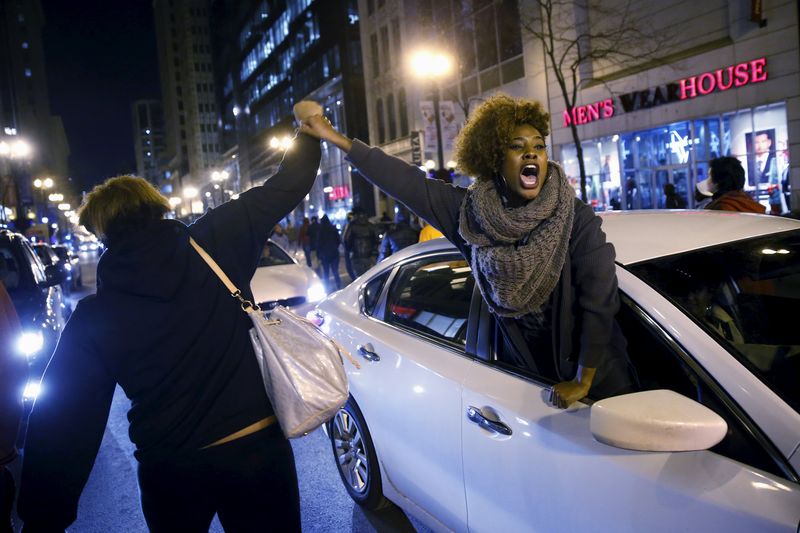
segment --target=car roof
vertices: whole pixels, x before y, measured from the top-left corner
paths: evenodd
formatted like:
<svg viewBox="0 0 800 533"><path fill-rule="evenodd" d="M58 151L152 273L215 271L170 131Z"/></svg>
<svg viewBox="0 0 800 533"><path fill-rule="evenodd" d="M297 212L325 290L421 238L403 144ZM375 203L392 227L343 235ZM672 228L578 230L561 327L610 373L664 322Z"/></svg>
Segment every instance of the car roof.
<svg viewBox="0 0 800 533"><path fill-rule="evenodd" d="M602 227L609 241L615 245L617 262L624 265L726 243L776 233L800 229L800 221L784 217L708 210L642 210L638 211L615 211L601 213ZM395 261L423 253L455 248L450 242L442 237L406 248L391 256Z"/></svg>
<svg viewBox="0 0 800 533"><path fill-rule="evenodd" d="M800 221L783 217L708 210L649 210L645 211L618 211L602 213L602 227L608 238L615 246L617 262L624 265L726 243L781 232L800 229Z"/></svg>

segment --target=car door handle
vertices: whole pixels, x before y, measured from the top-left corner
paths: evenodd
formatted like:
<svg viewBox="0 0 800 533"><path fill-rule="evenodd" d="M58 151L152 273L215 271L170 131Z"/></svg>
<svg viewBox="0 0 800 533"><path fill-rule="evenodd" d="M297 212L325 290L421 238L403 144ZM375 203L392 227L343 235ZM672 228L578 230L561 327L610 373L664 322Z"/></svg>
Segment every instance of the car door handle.
<svg viewBox="0 0 800 533"><path fill-rule="evenodd" d="M467 415L468 419L483 428L496 433L508 436L512 434L511 428L505 424L501 422L489 419L482 413L480 409L473 406L470 406L467 411Z"/></svg>
<svg viewBox="0 0 800 533"><path fill-rule="evenodd" d="M373 347L370 342L363 345L359 345L357 348L359 355L360 355L369 361L376 362L380 361L380 356L375 352Z"/></svg>

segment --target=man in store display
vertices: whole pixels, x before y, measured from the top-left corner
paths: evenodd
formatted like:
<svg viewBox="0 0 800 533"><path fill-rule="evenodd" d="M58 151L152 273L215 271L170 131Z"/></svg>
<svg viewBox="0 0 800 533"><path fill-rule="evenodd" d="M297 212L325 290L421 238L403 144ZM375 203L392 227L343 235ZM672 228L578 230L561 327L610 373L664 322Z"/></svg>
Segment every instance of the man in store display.
<svg viewBox="0 0 800 533"><path fill-rule="evenodd" d="M748 147L752 146L756 158L752 163L752 170L755 181L759 188L766 189L769 195L770 214L780 214L786 210L776 162L774 144L774 129L757 131L752 135L752 140L749 133L747 140ZM760 187L763 183L767 187Z"/></svg>

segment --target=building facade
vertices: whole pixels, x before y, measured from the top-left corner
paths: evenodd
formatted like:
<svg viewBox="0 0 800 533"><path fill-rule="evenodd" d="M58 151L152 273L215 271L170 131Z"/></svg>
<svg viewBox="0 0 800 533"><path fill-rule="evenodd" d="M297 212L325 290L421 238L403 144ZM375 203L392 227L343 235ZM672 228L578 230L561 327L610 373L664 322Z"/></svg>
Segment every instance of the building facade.
<svg viewBox="0 0 800 533"><path fill-rule="evenodd" d="M161 174L158 161L164 156L164 126L163 113L160 101L156 100L139 100L132 103L132 113L133 135L135 148L137 175L145 178L155 185L159 185Z"/></svg>
<svg viewBox="0 0 800 533"><path fill-rule="evenodd" d="M222 151L219 140L218 118L212 62L210 10L207 0L153 0L155 18L165 129L165 153L160 163L160 189L168 196L185 199L176 208L176 216L187 216L201 213L204 207L199 195L211 182L211 176L219 162Z"/></svg>
<svg viewBox="0 0 800 533"><path fill-rule="evenodd" d="M224 21L216 26L214 39L221 114L220 127L229 173L236 172L244 187L260 184L276 170L294 130L292 105L304 98L320 102L334 125L349 136L366 137L367 129L358 13L354 0L260 0L248 2L217 0L211 4L215 20ZM353 173L338 150L324 145L319 175L312 190L295 213L295 223L299 223L303 216L329 216L333 222L342 226L352 205L363 205L371 211L372 190L361 177Z"/></svg>
<svg viewBox="0 0 800 533"><path fill-rule="evenodd" d="M33 180L38 177L50 177L62 185L67 179L69 149L61 118L51 115L46 80L42 36L45 20L39 0L25 1L0 0L0 142L5 148L0 149L0 200L3 222L27 218L29 211L28 206L36 202L44 203L32 186ZM21 141L30 148L24 155L17 154L13 148Z"/></svg>
<svg viewBox="0 0 800 533"><path fill-rule="evenodd" d="M548 95L540 43L524 38L518 1L494 0L467 2L456 0L358 0L367 88L367 108L371 144L383 147L387 152L429 169L453 168L453 142L470 111L489 95L498 92L546 101ZM415 78L410 67L412 57L422 51L444 54L451 59L451 70L436 79ZM392 212L393 201L375 190L379 212ZM433 103L438 92L439 128L442 139L441 162L439 158L437 129ZM452 174L457 183L468 184L469 180L456 172Z"/></svg>
<svg viewBox="0 0 800 533"><path fill-rule="evenodd" d="M800 186L800 66L797 3L789 1L762 2L731 2L724 0L702 2L681 1L664 4L647 1L634 2L634 8L650 16L649 34L665 37L667 44L655 58L630 59L615 63L596 59L581 71L587 81L579 91L577 106L568 110L552 75L549 86L553 151L577 186L579 172L570 122L574 122L579 130L586 168L588 201L598 210L665 208L664 186L671 183L688 208L695 207L695 184L707 177L709 160L723 155L739 158L747 173L746 189L773 213L785 213L800 203L790 192Z"/></svg>

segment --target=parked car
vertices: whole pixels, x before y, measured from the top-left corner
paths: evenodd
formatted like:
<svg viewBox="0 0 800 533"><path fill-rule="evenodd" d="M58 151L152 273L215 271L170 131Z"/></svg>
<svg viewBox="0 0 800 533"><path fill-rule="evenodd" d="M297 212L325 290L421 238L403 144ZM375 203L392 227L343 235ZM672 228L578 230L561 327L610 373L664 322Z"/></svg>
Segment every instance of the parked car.
<svg viewBox="0 0 800 533"><path fill-rule="evenodd" d="M255 299L262 309L268 310L278 305L286 307L302 315L314 305L326 296L325 288L318 276L312 269L294 259L282 248L270 239L265 246L256 271L251 283L251 289Z"/></svg>
<svg viewBox="0 0 800 533"><path fill-rule="evenodd" d="M20 355L27 357L31 369L29 395L35 395L36 386L53 352L67 317L67 308L60 285L64 282L64 273L56 264L45 267L23 235L0 229L0 276L10 295L20 319L23 331L16 345Z"/></svg>
<svg viewBox="0 0 800 533"><path fill-rule="evenodd" d="M377 265L346 288L323 300L308 316L364 362L358 371L345 359L352 396L327 427L335 462L346 490L357 503L372 510L392 501L437 531L797 531L800 520L800 333L796 319L800 301L800 222L775 217L714 212L649 212L618 212L604 216L603 228L616 249L621 310L617 316L640 381L638 392L607 399L588 398L565 411L551 407L542 396L557 378L537 370L534 357L489 311L475 284L470 265L444 238L413 246Z"/></svg>
<svg viewBox="0 0 800 533"><path fill-rule="evenodd" d="M59 258L64 263L69 274L70 281L72 290L76 290L82 288L83 284L82 277L82 271L79 258L72 250L69 246L62 244L57 244L52 246L53 250Z"/></svg>
<svg viewBox="0 0 800 533"><path fill-rule="evenodd" d="M48 243L32 243L32 248L42 262L46 269L52 267L60 271L63 280L61 286L63 293L67 295L71 292L72 280L71 264L61 259Z"/></svg>

